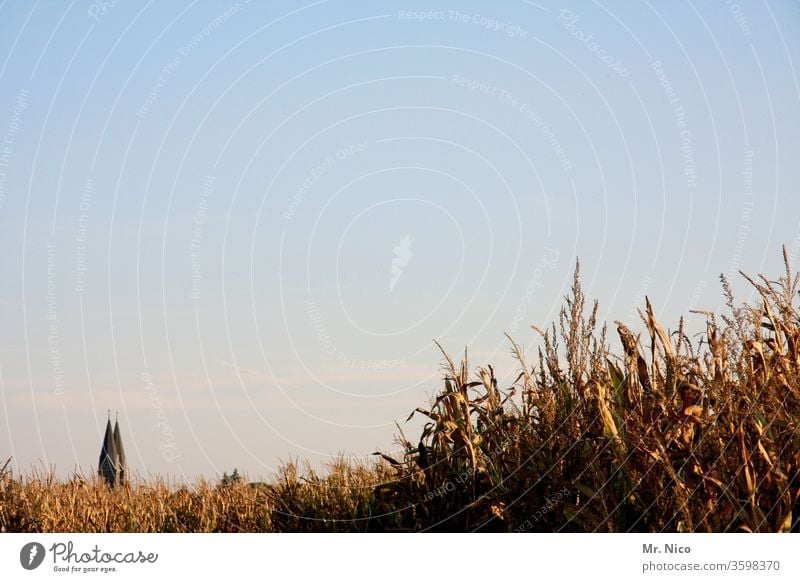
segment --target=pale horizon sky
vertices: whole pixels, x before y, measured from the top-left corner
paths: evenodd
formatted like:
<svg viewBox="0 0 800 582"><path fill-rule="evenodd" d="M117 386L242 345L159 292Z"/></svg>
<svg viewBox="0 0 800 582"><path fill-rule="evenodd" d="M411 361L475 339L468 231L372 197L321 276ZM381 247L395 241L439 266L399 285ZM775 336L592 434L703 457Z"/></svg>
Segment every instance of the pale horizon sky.
<svg viewBox="0 0 800 582"><path fill-rule="evenodd" d="M743 2L400 2L104 2L40 0L34 3L0 1L0 239L5 260L0 289L0 462L13 455L15 469L54 465L60 475L95 471L108 408L118 412L130 468L134 473L213 478L237 468L253 477L268 475L289 458L307 459L316 466L340 452L362 458L391 447L397 421L411 437L420 425L404 422L409 413L439 389L441 358L434 339L456 356L468 345L473 366L492 362L506 387L515 377L504 332L535 350L533 325L546 326L556 318L579 257L588 296L599 300L602 320L637 323L636 310L648 295L666 326L690 309L721 307L720 272L731 277L742 301L750 294L736 272L780 274L782 244L800 269L800 80L800 5L797 1Z"/></svg>

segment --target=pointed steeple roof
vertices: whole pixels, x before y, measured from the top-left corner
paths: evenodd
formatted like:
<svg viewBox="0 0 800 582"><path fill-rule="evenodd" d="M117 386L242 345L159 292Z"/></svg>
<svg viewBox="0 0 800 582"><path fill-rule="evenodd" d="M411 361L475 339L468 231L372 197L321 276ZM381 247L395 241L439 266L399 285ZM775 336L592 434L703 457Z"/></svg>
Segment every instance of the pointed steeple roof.
<svg viewBox="0 0 800 582"><path fill-rule="evenodd" d="M112 487L116 482L116 477L118 453L110 421L110 410L107 423L99 460L99 473Z"/></svg>
<svg viewBox="0 0 800 582"><path fill-rule="evenodd" d="M120 482L125 482L127 474L127 463L123 445L117 415L113 435L113 440L116 453L116 465L119 471L119 478Z"/></svg>

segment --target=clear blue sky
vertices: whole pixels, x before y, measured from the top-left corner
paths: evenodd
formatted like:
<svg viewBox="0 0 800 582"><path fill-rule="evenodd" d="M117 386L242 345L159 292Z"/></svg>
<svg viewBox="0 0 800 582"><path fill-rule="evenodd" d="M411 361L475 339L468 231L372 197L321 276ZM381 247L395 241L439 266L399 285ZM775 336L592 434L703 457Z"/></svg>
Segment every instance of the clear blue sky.
<svg viewBox="0 0 800 582"><path fill-rule="evenodd" d="M116 2L0 2L0 243L4 252L0 291L0 459L13 455L18 468L54 464L60 473L95 469L107 409L118 410L131 470L187 477L214 476L237 467L253 476L269 474L281 459L302 457L317 465L339 452L362 456L391 445L395 425L438 388L440 357L433 338L455 353L469 345L473 364L494 363L507 384L513 378L504 331L533 348L536 336L529 326L552 322L568 287L575 257L581 258L587 292L601 301L602 318L631 320L646 294L669 326L687 309L720 307L719 273L779 271L781 244L788 244L795 266L800 255L800 80L800 6L795 2L475 2Z"/></svg>

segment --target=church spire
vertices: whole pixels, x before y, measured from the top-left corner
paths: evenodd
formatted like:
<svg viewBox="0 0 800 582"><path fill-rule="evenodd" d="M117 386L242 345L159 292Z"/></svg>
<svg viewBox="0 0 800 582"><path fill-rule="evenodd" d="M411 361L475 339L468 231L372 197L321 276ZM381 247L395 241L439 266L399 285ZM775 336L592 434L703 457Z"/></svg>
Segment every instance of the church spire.
<svg viewBox="0 0 800 582"><path fill-rule="evenodd" d="M127 464L118 419L118 413L115 417L115 425L113 431L110 419L110 411L109 409L106 428L100 454L98 471L100 476L112 487L127 483Z"/></svg>
<svg viewBox="0 0 800 582"><path fill-rule="evenodd" d="M101 449L99 461L99 474L112 487L116 486L117 476L117 468L116 464L117 454L113 433L110 420L110 410L105 432Z"/></svg>
<svg viewBox="0 0 800 582"><path fill-rule="evenodd" d="M122 442L120 429L118 419L118 412L116 417L113 437L117 455L116 464L118 471L118 479L120 484L125 484L127 481L127 463L124 448Z"/></svg>

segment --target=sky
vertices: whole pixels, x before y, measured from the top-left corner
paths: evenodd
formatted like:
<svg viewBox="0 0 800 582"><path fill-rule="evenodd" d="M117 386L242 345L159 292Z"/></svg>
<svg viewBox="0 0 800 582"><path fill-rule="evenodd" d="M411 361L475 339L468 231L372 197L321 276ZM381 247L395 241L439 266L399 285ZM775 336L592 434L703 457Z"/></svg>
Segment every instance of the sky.
<svg viewBox="0 0 800 582"><path fill-rule="evenodd" d="M442 356L433 340L455 355L468 348L471 367L492 363L505 387L517 377L506 332L533 354L538 344L532 325L546 326L556 318L579 258L586 294L599 300L602 321L622 320L639 329L636 311L649 296L659 318L672 328L689 309L721 309L720 273L729 276L741 301L752 296L737 272L780 274L784 244L796 269L800 260L800 4L794 1L493 2L254 2L8 1L0 2L0 249L0 463L10 456L17 471L53 467L59 475L95 471L106 418L118 415L130 469L141 478L213 479L236 468L253 479L268 476L290 458L321 466L338 454L361 460L392 446L398 423L412 440L420 425L405 418L440 388Z"/></svg>

